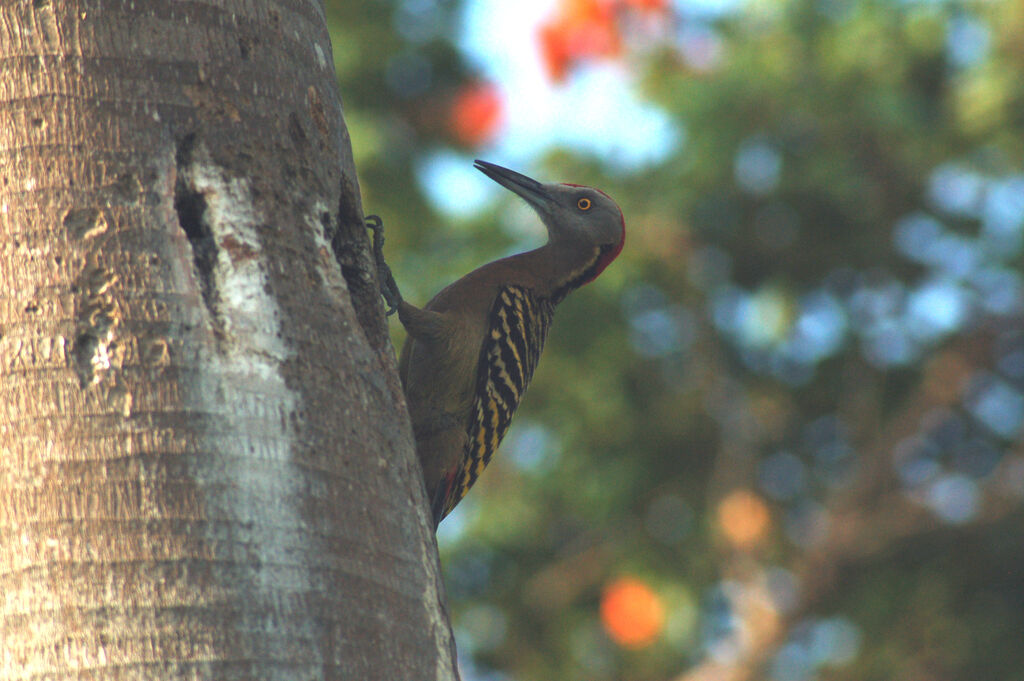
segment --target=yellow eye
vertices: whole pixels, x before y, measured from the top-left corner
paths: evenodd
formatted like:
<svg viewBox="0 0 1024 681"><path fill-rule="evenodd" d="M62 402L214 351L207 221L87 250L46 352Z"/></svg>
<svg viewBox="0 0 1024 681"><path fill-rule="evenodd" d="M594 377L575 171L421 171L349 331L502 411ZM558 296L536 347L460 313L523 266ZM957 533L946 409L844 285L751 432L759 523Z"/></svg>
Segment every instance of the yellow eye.
<svg viewBox="0 0 1024 681"><path fill-rule="evenodd" d="M585 197L579 199L577 203L578 208L583 211L589 210L591 206L591 200Z"/></svg>

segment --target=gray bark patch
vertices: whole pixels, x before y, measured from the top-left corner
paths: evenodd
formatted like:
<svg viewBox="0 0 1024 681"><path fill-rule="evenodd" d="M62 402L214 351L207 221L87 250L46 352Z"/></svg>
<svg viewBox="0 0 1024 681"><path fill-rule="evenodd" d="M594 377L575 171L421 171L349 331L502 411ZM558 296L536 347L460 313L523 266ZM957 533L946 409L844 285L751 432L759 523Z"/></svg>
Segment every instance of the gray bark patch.
<svg viewBox="0 0 1024 681"><path fill-rule="evenodd" d="M76 329L69 359L83 389L97 384L111 367L111 355L121 317L110 289L118 282L118 275L105 268L94 264L85 268L73 287L78 294L76 309Z"/></svg>
<svg viewBox="0 0 1024 681"><path fill-rule="evenodd" d="M73 208L68 210L63 217L62 224L70 237L80 240L87 240L95 237L105 232L108 228L108 223L102 211L94 206L85 208Z"/></svg>

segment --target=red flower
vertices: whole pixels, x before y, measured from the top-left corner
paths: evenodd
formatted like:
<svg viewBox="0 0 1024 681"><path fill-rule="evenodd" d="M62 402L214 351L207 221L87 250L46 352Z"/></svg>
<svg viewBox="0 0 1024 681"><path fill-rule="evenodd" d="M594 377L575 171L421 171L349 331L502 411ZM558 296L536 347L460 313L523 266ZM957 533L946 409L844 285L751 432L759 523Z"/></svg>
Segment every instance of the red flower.
<svg viewBox="0 0 1024 681"><path fill-rule="evenodd" d="M474 83L462 87L454 96L449 114L450 128L459 142L468 146L478 146L493 139L501 125L503 116L503 102L501 94L497 87L489 83Z"/></svg>
<svg viewBox="0 0 1024 681"><path fill-rule="evenodd" d="M571 66L576 62L585 59L617 56L621 51L621 37L616 15L616 3L610 0L564 0L558 12L551 20L539 26L538 35L542 57L551 78L556 81L563 80Z"/></svg>

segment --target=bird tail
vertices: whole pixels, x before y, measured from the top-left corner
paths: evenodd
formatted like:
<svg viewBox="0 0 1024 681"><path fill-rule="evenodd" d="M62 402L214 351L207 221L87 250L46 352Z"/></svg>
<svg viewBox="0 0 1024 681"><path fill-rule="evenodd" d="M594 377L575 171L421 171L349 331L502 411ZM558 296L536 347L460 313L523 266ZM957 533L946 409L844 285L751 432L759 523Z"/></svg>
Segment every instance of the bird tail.
<svg viewBox="0 0 1024 681"><path fill-rule="evenodd" d="M431 509L435 532L448 511L448 501L452 494L456 477L456 473L451 473L443 479L443 484L439 485L431 502Z"/></svg>

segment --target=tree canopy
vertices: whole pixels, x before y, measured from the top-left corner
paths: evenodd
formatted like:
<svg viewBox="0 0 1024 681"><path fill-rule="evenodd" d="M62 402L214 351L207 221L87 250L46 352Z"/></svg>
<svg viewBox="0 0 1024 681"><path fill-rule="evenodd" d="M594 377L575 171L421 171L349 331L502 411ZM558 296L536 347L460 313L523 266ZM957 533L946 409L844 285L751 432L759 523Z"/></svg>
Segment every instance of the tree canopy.
<svg viewBox="0 0 1024 681"><path fill-rule="evenodd" d="M482 479L440 530L439 538L465 679L488 679L1013 679L1024 664L1024 511L1024 346L1022 256L1024 217L1024 4L1013 2L783 0L741 3L650 0L559 0L536 19L536 40L519 48L540 60L551 88L563 91L612 70L661 121L660 133L638 118L622 143L656 133L664 147L640 159L599 144L544 144L518 169L540 178L596 185L618 200L627 217L627 247L613 268L562 303L537 374L506 442ZM390 262L407 299L422 304L446 283L487 260L537 244L542 237L525 208L497 192L478 209L454 211L430 197L440 191L467 202L471 187L438 183L438 158L470 168L474 155L498 162L518 94L464 48L471 4L451 0L329 1L336 63L367 211L385 217ZM582 131L601 113L577 111Z"/></svg>

